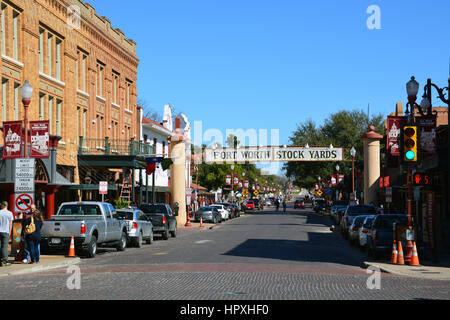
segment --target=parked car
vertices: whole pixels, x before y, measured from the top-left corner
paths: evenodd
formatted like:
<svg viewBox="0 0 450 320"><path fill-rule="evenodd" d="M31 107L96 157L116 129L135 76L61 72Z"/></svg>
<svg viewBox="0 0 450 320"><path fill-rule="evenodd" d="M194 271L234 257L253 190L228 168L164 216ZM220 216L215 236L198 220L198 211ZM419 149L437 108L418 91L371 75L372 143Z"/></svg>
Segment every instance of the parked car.
<svg viewBox="0 0 450 320"><path fill-rule="evenodd" d="M372 224L372 222L375 216L367 216L364 220L363 224L362 225L359 229L359 244L360 248L364 250L366 248L367 242L367 235L370 228Z"/></svg>
<svg viewBox="0 0 450 320"><path fill-rule="evenodd" d="M336 225L340 225L343 215L344 215L347 208L348 207L339 207L336 212L336 216L335 219Z"/></svg>
<svg viewBox="0 0 450 320"><path fill-rule="evenodd" d="M387 255L392 252L393 240L394 239L393 232L393 224L395 223L398 225L408 225L408 216L405 214L380 214L375 217L369 230L367 236L367 250L369 257L372 257L376 259L383 255Z"/></svg>
<svg viewBox="0 0 450 320"><path fill-rule="evenodd" d="M360 215L362 216L357 216L352 222L349 228L348 229L348 238L350 242L351 246L357 243L359 244L359 231L367 217L374 217L371 215Z"/></svg>
<svg viewBox="0 0 450 320"><path fill-rule="evenodd" d="M255 208L255 202L254 204L253 200L248 200L245 204L245 210L254 210Z"/></svg>
<svg viewBox="0 0 450 320"><path fill-rule="evenodd" d="M84 201L82 202L65 202L61 204L56 214L50 219L45 221L41 230L41 246L44 251L51 249L68 250L70 246L72 235L74 238L75 249L84 251L87 257L92 258L96 256L98 246L114 246L119 251L124 251L127 244L127 227L126 222L115 218L116 210L113 205L106 203L90 201Z"/></svg>
<svg viewBox="0 0 450 320"><path fill-rule="evenodd" d="M178 212L173 212L171 208L168 204L143 204L138 208L143 211L150 220L153 225L153 230L154 234L161 234L164 240L168 240L170 235L175 238L177 234L177 225L176 216L178 216Z"/></svg>
<svg viewBox="0 0 450 320"><path fill-rule="evenodd" d="M262 202L258 199L255 198L251 200L255 203L254 204L255 209L262 210L263 208Z"/></svg>
<svg viewBox="0 0 450 320"><path fill-rule="evenodd" d="M335 202L334 200L330 210L330 214L333 220L334 219L336 221L337 212L339 208L346 208L349 204L350 203L346 200L336 200Z"/></svg>
<svg viewBox="0 0 450 320"><path fill-rule="evenodd" d="M201 217L203 222L211 222L215 224L217 223L221 223L222 221L222 216L217 207L213 207L212 206L208 207L201 207L195 212L194 217L194 221L199 222Z"/></svg>
<svg viewBox="0 0 450 320"><path fill-rule="evenodd" d="M226 210L224 205L218 204L214 204L210 206L213 207L217 208L221 215L223 221L228 220L230 219L230 215L228 210Z"/></svg>
<svg viewBox="0 0 450 320"><path fill-rule="evenodd" d="M128 243L138 248L142 247L142 243L145 238L147 244L153 243L154 236L153 231L153 225L148 217L141 210L137 209L118 209L114 217L120 220L124 220L127 224L128 239Z"/></svg>
<svg viewBox="0 0 450 320"><path fill-rule="evenodd" d="M223 205L225 209L229 212L230 219L232 219L236 217L237 215L236 211L237 209L230 203L223 203L219 202L221 203L215 203L218 204Z"/></svg>
<svg viewBox="0 0 450 320"><path fill-rule="evenodd" d="M354 218L361 215L375 215L376 213L376 207L372 205L352 205L348 206L341 220L340 226L342 235L343 235L346 240L348 237L348 229L353 221Z"/></svg>
<svg viewBox="0 0 450 320"><path fill-rule="evenodd" d="M297 208L304 209L305 207L305 203L303 199L301 200L296 200L294 203L294 209L299 209Z"/></svg>
<svg viewBox="0 0 450 320"><path fill-rule="evenodd" d="M241 211L238 205L234 203L235 204L230 205L234 208L236 216L236 217L240 217L240 211Z"/></svg>
<svg viewBox="0 0 450 320"><path fill-rule="evenodd" d="M326 204L326 200L324 199L315 199L314 202L314 210L316 213L320 213L325 212L327 207Z"/></svg>

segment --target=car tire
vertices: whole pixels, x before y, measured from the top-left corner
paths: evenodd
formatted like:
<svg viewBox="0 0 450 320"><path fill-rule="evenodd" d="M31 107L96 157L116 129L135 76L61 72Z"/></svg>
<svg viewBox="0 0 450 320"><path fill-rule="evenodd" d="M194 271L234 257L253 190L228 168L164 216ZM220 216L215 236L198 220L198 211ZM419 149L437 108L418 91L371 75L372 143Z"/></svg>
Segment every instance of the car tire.
<svg viewBox="0 0 450 320"><path fill-rule="evenodd" d="M176 225L174 231L172 231L170 232L172 237L172 238L176 238L177 234L177 228Z"/></svg>
<svg viewBox="0 0 450 320"><path fill-rule="evenodd" d="M124 231L120 240L120 241L119 245L116 247L117 251L122 252L120 251L124 251L126 250L127 240L127 235Z"/></svg>
<svg viewBox="0 0 450 320"><path fill-rule="evenodd" d="M213 222L213 224L217 224L217 219L218 218L214 217Z"/></svg>
<svg viewBox="0 0 450 320"><path fill-rule="evenodd" d="M163 232L162 236L163 240L168 240L169 238L169 230L167 229Z"/></svg>
<svg viewBox="0 0 450 320"><path fill-rule="evenodd" d="M138 237L134 240L134 246L138 248L141 248L142 247L142 243L143 237L142 232L140 232Z"/></svg>
<svg viewBox="0 0 450 320"><path fill-rule="evenodd" d="M149 237L146 241L147 244L152 244L154 240L154 236L153 232L152 232Z"/></svg>
<svg viewBox="0 0 450 320"><path fill-rule="evenodd" d="M89 258L93 258L96 256L97 250L97 240L96 236L92 235L91 237L91 241L90 241L86 250L86 256Z"/></svg>

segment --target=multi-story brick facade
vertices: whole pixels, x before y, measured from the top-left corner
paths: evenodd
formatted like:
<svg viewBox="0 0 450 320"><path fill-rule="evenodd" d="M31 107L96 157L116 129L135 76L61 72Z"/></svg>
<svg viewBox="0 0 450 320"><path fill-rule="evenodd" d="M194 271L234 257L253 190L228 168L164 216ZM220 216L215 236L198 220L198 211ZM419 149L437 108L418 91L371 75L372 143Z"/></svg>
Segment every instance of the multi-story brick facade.
<svg viewBox="0 0 450 320"><path fill-rule="evenodd" d="M104 138L129 140L134 137L140 138L140 112L137 107L137 92L136 87L138 60L136 56L136 44L133 40L127 39L122 31L113 27L108 19L98 15L93 7L79 0L2 0L0 13L2 81L0 96L2 111L0 115L1 121L22 120L24 116L19 87L28 79L34 90L28 114L29 120L49 120L51 133L62 137L59 144L57 162L59 172L76 184L80 184L77 155L80 137L103 140Z"/></svg>

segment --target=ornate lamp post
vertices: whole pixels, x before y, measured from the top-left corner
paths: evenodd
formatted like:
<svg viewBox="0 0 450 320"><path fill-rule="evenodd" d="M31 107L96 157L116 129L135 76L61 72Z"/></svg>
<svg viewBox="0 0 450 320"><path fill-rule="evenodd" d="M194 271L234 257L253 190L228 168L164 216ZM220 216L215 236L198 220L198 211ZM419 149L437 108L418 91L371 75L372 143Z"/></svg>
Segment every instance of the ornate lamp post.
<svg viewBox="0 0 450 320"><path fill-rule="evenodd" d="M231 179L231 203L234 203L234 165L231 165L232 174Z"/></svg>
<svg viewBox="0 0 450 320"><path fill-rule="evenodd" d="M28 159L28 108L31 102L31 100L33 89L31 85L29 83L27 79L24 84L24 85L21 86L20 91L21 96L24 107L24 126L25 130L24 143L24 157Z"/></svg>
<svg viewBox="0 0 450 320"><path fill-rule="evenodd" d="M355 193L355 169L354 162L356 154L356 150L353 146L350 151L350 152L352 159L352 193L354 197L355 201L356 200Z"/></svg>

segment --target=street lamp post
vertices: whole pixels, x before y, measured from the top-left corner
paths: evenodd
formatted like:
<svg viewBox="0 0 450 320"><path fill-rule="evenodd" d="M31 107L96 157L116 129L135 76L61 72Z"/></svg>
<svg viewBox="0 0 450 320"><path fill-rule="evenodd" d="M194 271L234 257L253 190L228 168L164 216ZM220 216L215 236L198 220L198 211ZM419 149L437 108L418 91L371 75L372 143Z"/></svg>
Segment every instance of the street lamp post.
<svg viewBox="0 0 450 320"><path fill-rule="evenodd" d="M353 146L350 151L350 152L352 159L352 194L355 200L356 200L355 191L355 169L354 162L356 154L356 150Z"/></svg>
<svg viewBox="0 0 450 320"><path fill-rule="evenodd" d="M24 106L24 126L25 130L24 143L24 157L28 159L28 108L31 102L31 100L33 89L31 85L29 83L27 79L24 84L20 89L20 93L22 97L22 102Z"/></svg>
<svg viewBox="0 0 450 320"><path fill-rule="evenodd" d="M337 164L335 168L336 168L337 173L336 180L337 189L338 193L337 194L337 199L335 200L340 200L339 198L340 192L340 188L339 190L340 185L339 176L340 166Z"/></svg>
<svg viewBox="0 0 450 320"><path fill-rule="evenodd" d="M234 165L231 165L232 174L231 179L231 203L234 203Z"/></svg>

